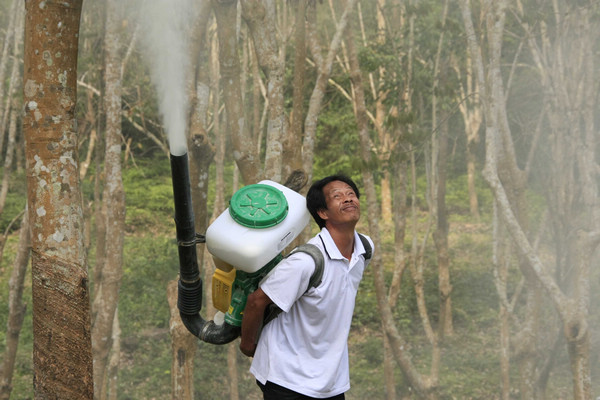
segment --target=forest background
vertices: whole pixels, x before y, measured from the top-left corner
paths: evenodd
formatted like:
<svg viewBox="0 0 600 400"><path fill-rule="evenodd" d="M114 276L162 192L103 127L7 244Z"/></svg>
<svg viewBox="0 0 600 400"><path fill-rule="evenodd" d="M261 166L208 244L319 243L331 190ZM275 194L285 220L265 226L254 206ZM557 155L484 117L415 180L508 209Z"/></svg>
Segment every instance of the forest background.
<svg viewBox="0 0 600 400"><path fill-rule="evenodd" d="M90 398L93 366L93 396L98 399L258 399L259 391L235 342L224 347L202 343L182 329L173 302L178 269L169 160L169 141L189 149L197 232L226 208L227 200L238 187L267 178L282 182L295 170L302 169L310 180L341 171L350 175L359 183L363 213L359 229L373 237L376 254L361 284L350 338L352 399L593 399L600 395L600 274L597 249L600 238L599 175L600 1L486 0L206 1L74 2L0 0L0 151L2 155L0 199L0 307L1 398ZM80 239L82 250L56 262L56 248L69 241L62 236L46 236L44 216L61 205L75 215L72 236ZM39 141L59 154L55 170L65 179L72 160L75 183L58 185L62 195L40 206L37 186L53 177L40 169ZM83 302L69 308L65 301L43 309L41 297L65 290L66 269L83 281ZM43 96L30 85L37 72L73 91L71 104L51 89ZM48 134L35 123L45 111L50 125L68 122L66 140L36 140ZM215 266L198 245L206 298L210 299L210 277ZM79 44L75 68L59 71L73 38ZM84 346L47 346L57 332ZM37 106L45 100L64 108L54 112ZM206 299L202 313L210 319L215 311Z"/></svg>

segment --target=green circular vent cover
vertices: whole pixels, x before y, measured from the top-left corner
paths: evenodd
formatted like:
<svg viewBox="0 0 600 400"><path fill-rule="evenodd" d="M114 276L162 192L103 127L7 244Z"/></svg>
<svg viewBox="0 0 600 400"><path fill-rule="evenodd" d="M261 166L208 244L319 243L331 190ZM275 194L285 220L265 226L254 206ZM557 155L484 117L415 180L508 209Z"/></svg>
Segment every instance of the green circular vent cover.
<svg viewBox="0 0 600 400"><path fill-rule="evenodd" d="M231 217L238 223L244 226L254 228L266 228L274 226L278 224L286 218L288 211L288 204L284 194L275 187L263 184L253 184L245 187L237 191L231 198L229 210Z"/></svg>

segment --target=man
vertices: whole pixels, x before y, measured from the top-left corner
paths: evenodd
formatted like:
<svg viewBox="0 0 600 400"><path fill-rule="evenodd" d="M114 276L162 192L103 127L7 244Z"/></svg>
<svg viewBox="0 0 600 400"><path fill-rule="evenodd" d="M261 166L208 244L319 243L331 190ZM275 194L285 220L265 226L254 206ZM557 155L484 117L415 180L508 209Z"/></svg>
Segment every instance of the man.
<svg viewBox="0 0 600 400"><path fill-rule="evenodd" d="M324 268L321 284L315 287L309 287L309 280L315 269L315 262L311 256L302 252L297 252L283 260L248 298L243 318L240 348L245 355L254 357L250 371L256 378L265 400L306 399L344 399L344 393L350 388L347 341L359 283L369 259L364 259L367 251L355 229L360 216L359 191L352 179L342 175L333 175L315 182L307 193L307 208L322 231L308 242L318 247L324 255ZM265 326L257 341L265 308L272 302L284 311ZM368 238L369 248L373 248L373 242Z"/></svg>

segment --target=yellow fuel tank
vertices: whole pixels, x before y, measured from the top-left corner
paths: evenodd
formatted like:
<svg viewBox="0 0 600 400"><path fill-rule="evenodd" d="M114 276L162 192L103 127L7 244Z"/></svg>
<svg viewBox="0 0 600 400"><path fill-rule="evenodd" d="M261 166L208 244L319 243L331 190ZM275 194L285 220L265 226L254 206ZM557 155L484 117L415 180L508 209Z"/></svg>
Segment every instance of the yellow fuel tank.
<svg viewBox="0 0 600 400"><path fill-rule="evenodd" d="M218 310L224 313L228 312L231 300L233 284L236 274L236 270L232 268L231 270L225 271L219 268L216 268L212 278L212 296L213 306Z"/></svg>

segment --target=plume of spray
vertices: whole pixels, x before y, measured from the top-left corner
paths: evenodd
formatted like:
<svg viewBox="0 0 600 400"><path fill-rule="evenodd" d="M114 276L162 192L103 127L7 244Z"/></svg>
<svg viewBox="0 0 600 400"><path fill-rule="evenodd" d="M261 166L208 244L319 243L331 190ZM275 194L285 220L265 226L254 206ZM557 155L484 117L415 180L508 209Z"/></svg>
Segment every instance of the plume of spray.
<svg viewBox="0 0 600 400"><path fill-rule="evenodd" d="M141 40L143 51L149 67L151 78L157 91L159 109L168 138L171 155L180 156L187 152L186 128L188 109L186 82L190 68L188 36L195 16L192 0L142 0L135 6L141 33Z"/></svg>

